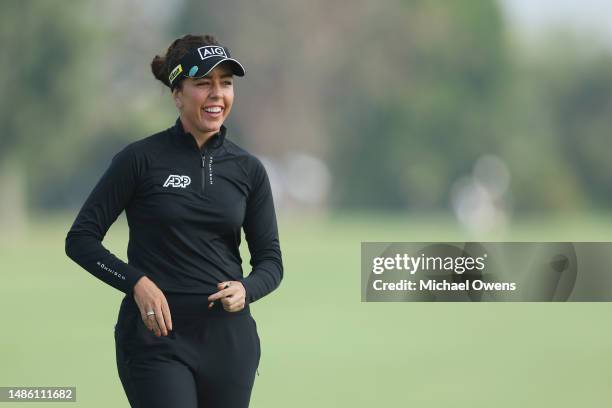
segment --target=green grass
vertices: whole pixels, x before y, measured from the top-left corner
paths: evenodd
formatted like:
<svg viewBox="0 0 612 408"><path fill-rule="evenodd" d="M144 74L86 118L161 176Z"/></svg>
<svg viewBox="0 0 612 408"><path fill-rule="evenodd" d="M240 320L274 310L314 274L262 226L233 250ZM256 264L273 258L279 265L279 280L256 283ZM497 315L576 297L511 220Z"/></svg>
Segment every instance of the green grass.
<svg viewBox="0 0 612 408"><path fill-rule="evenodd" d="M429 407L604 407L612 401L612 345L611 305L607 303L360 303L360 241L450 241L455 240L608 241L612 227L612 217L604 216L524 219L508 231L477 237L467 235L450 220L436 216L381 215L366 213L354 213L336 217L320 216L283 217L279 220L286 277L278 291L252 305L261 340L262 358L252 397L251 407L375 407L387 405ZM115 367L113 329L122 294L92 277L64 255L64 237L72 221L70 217L35 219L29 231L21 235L3 235L0 247L2 270L0 292L2 319L0 386L77 386L77 403L65 405L76 407L128 407ZM124 259L128 230L122 217L110 230L104 245ZM41 406L22 403L18 407Z"/></svg>

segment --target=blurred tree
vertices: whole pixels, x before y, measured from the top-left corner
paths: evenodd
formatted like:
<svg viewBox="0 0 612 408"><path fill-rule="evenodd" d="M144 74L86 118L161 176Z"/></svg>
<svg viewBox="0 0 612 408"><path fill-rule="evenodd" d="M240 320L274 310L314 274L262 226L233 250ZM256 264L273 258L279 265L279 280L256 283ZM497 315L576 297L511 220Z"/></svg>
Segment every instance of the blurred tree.
<svg viewBox="0 0 612 408"><path fill-rule="evenodd" d="M4 129L0 141L0 163L3 167L2 206L6 211L2 212L3 224L23 224L15 220L25 218L25 208L32 203L26 195L36 193L36 177L53 169L57 161L74 152L71 148L69 154L65 151L73 136L83 124L82 112L91 96L87 91L88 74L95 55L92 50L87 31L78 18L82 7L81 3L67 2L21 1L6 1L1 4L0 23L3 42L0 63L0 86L3 90L3 95L0 99L0 116Z"/></svg>
<svg viewBox="0 0 612 408"><path fill-rule="evenodd" d="M331 161L336 177L335 202L337 206L402 208L407 207L430 209L446 207L452 183L467 171L480 154L497 151L499 134L496 130L494 116L499 91L504 79L506 60L502 19L495 3L487 1L446 2L436 1L405 1L394 7L382 7L363 17L359 29L345 33L346 52L338 57L344 62L336 74L337 95L334 99L334 134L338 141Z"/></svg>
<svg viewBox="0 0 612 408"><path fill-rule="evenodd" d="M112 157L125 144L170 124L173 120L168 97L165 115L162 96L148 66L154 54L163 51L164 43L158 30L148 30L152 27L163 28L166 15L160 1L149 1L149 14L142 11L142 2L135 0L111 0L103 3L86 2L7 1L0 4L0 20L3 33L3 57L0 64L2 86L6 93L0 99L2 120L6 129L1 138L0 162L11 176L4 183L15 191L0 198L10 210L2 212L13 219L19 214L25 215L24 209L55 209L81 204L95 181L109 164Z"/></svg>
<svg viewBox="0 0 612 408"><path fill-rule="evenodd" d="M511 187L514 210L521 213L528 212L556 212L574 210L584 205L584 192L580 185L575 171L567 161L561 145L561 138L557 128L555 109L555 102L551 100L552 90L560 80L556 75L562 71L573 77L574 68L558 69L562 64L543 50L540 61L532 61L517 53L508 69L510 73L497 104L495 122L502 136L500 155L504 158L510 169L512 177Z"/></svg>
<svg viewBox="0 0 612 408"><path fill-rule="evenodd" d="M605 208L611 192L610 167L604 149L612 104L611 58L587 59L570 53L580 44L564 44L562 58L550 58L543 48L537 64L527 61L508 44L503 20L496 3L484 0L454 2L414 0L389 3L360 0L344 3L260 0L246 3L187 0L178 3L132 0L110 0L106 2L77 2L7 1L0 3L0 28L3 40L0 83L3 90L0 113L5 130L0 137L0 217L3 224L25 217L22 208L57 208L80 204L115 152L127 143L170 125L176 114L166 89L150 75L148 64L155 53L161 53L175 37L188 33L214 33L246 65L247 77L236 82L236 100L230 120L231 137L255 153L278 156L297 151L321 157L331 165L334 179L333 205L339 207L445 209L454 183L469 172L480 155L493 152L503 158L511 170L513 199L518 210L576 209L589 200Z"/></svg>
<svg viewBox="0 0 612 408"><path fill-rule="evenodd" d="M447 207L454 182L470 173L479 156L492 153L501 157L512 170L512 194L517 210L570 209L581 205L583 192L574 169L567 163L557 129L559 116L552 109L563 95L550 92L547 79L558 62L546 61L540 67L530 68L508 43L504 22L497 3L484 0L454 2L413 0L392 3L355 1L348 6L321 1L302 2L291 0L282 3L266 0L254 3L216 3L187 0L175 23L175 32L213 32L247 64L247 80L237 84L237 113L232 118L232 136L242 138L250 148L280 155L288 151L305 151L327 159L334 174L333 205L340 208L353 207L384 209L414 208L439 210ZM572 77L574 69L568 66L568 77Z"/></svg>
<svg viewBox="0 0 612 408"><path fill-rule="evenodd" d="M576 67L568 63L556 65L556 69L559 74L550 76L545 83L549 103L552 109L555 132L559 135L561 156L576 176L581 189L594 205L604 210L609 210L612 197L612 162L606 147L610 141L610 134L612 127L612 56L605 55L584 60Z"/></svg>

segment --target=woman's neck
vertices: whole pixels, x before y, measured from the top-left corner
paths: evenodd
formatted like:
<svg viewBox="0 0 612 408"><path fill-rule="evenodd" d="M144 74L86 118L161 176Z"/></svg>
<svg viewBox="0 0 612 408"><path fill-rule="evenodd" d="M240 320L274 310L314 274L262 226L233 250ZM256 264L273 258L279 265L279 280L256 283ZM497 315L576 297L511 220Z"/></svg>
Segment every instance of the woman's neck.
<svg viewBox="0 0 612 408"><path fill-rule="evenodd" d="M219 129L207 132L199 132L187 121L181 116L180 118L185 132L191 134L194 138L197 144L200 150L208 140L214 135L219 132Z"/></svg>

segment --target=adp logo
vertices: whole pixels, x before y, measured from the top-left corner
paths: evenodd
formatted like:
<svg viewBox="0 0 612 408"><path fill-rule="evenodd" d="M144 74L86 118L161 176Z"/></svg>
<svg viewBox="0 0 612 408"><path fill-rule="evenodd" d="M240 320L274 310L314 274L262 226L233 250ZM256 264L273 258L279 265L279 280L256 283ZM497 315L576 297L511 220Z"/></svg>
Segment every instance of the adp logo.
<svg viewBox="0 0 612 408"><path fill-rule="evenodd" d="M190 185L191 181L190 177L185 175L169 175L165 182L164 181L163 187L177 187L184 188L189 185Z"/></svg>

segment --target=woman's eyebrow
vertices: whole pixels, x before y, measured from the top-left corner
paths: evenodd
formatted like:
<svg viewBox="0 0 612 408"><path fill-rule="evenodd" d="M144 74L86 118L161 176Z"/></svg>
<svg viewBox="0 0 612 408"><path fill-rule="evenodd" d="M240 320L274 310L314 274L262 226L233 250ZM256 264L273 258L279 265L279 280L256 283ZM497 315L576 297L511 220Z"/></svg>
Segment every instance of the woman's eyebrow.
<svg viewBox="0 0 612 408"><path fill-rule="evenodd" d="M227 74L224 74L219 77L221 78L232 78L233 76L232 72ZM206 75L202 77L198 78L195 79L195 80L210 79L213 77L209 74Z"/></svg>

